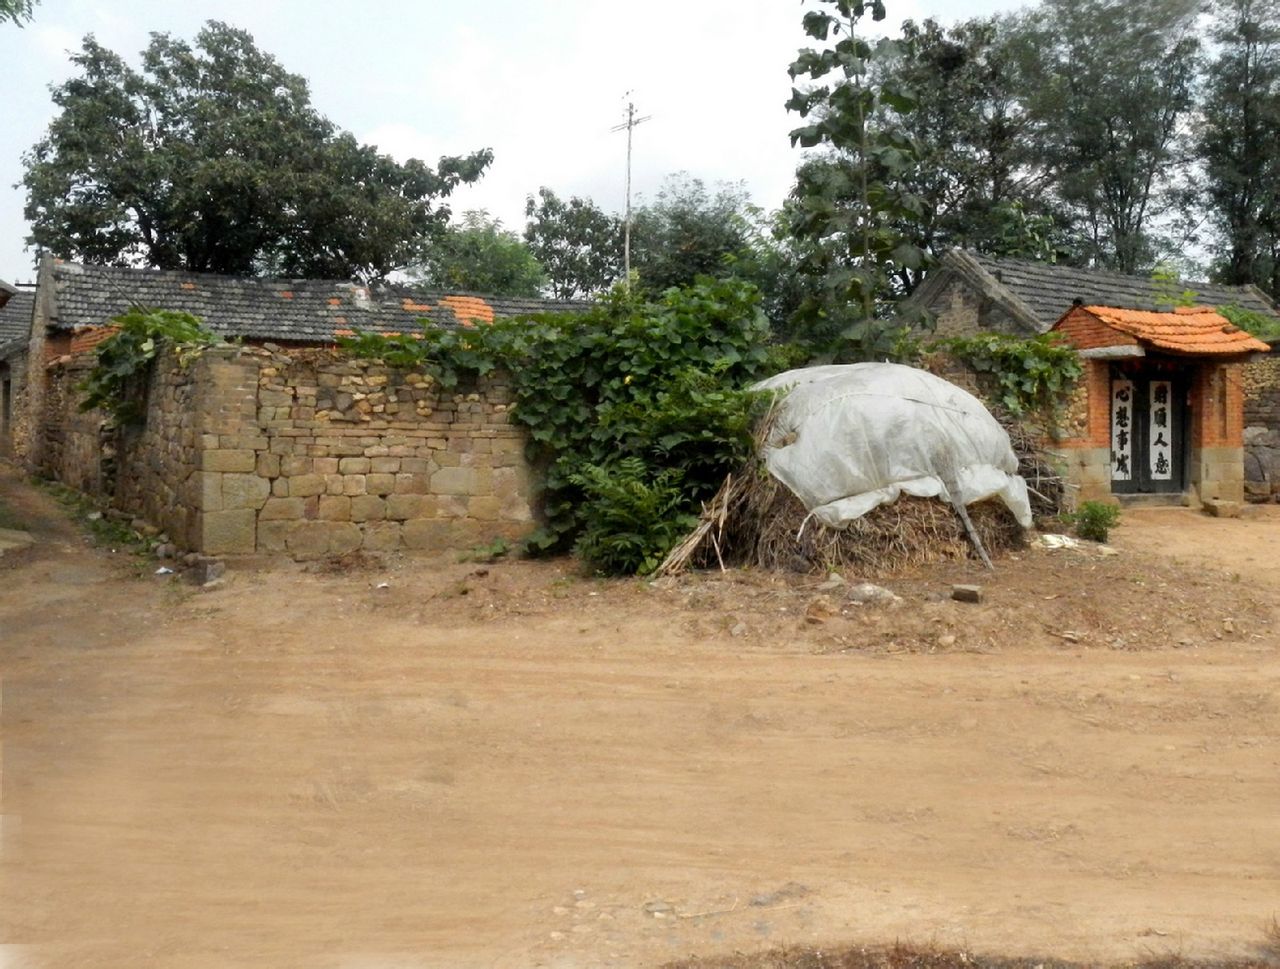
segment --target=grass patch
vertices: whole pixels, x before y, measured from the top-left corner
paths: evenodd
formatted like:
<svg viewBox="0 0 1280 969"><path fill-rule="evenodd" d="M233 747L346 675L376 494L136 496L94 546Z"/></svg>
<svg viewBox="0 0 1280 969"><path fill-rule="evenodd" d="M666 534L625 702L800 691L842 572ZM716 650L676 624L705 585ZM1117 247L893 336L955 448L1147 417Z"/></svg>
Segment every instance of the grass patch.
<svg viewBox="0 0 1280 969"><path fill-rule="evenodd" d="M754 954L735 953L727 956L682 960L665 964L663 969L1104 969L1180 969L1276 969L1280 964L1280 951L1269 945L1263 946L1258 957L1229 960L1190 960L1174 955L1108 964L1080 963L1061 960L1024 957L992 957L956 950L898 945L882 947L814 948L782 948Z"/></svg>
<svg viewBox="0 0 1280 969"><path fill-rule="evenodd" d="M108 517L96 506L91 498L76 490L54 482L38 481L37 486L56 500L90 537L96 546L142 554L149 550L149 540L124 523Z"/></svg>
<svg viewBox="0 0 1280 969"><path fill-rule="evenodd" d="M24 521L18 517L17 513L2 500L0 500L0 529L19 530L25 530L26 526Z"/></svg>

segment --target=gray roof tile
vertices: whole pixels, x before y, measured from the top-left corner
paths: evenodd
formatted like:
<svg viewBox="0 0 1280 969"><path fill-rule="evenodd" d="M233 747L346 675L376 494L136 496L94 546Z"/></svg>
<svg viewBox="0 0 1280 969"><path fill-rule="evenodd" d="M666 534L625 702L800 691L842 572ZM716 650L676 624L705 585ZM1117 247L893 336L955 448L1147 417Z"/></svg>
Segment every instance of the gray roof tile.
<svg viewBox="0 0 1280 969"><path fill-rule="evenodd" d="M1162 290L1180 294L1184 289L1194 291L1199 304L1218 306L1232 304L1272 316L1280 315L1275 305L1256 287L1179 281L1160 288L1151 278L1110 272L965 252L967 256L995 278L1031 311L1044 331L1048 329L1079 299L1083 304L1147 310L1168 309L1168 302L1160 303Z"/></svg>
<svg viewBox="0 0 1280 969"><path fill-rule="evenodd" d="M217 333L253 339L310 343L332 343L341 331L413 332L424 318L444 327L547 312L582 311L591 304L537 299L481 296L474 294L424 292L391 285L366 287L346 281L243 278L148 269L94 266L53 260L51 266L56 302L56 329L103 324L133 306L191 312Z"/></svg>
<svg viewBox="0 0 1280 969"><path fill-rule="evenodd" d="M35 290L23 288L15 291L4 305L0 307L0 344L5 344L11 341L21 340L29 336L35 299Z"/></svg>

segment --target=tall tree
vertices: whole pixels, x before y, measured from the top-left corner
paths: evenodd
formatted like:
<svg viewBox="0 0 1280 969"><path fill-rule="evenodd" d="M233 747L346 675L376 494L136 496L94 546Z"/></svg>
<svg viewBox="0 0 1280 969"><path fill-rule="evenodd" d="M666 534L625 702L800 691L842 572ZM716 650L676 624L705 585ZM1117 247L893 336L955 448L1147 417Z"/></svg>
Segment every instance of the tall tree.
<svg viewBox="0 0 1280 969"><path fill-rule="evenodd" d="M428 248L421 263L411 268L408 273L412 281L429 289L460 290L498 296L536 297L540 294L546 279L542 268L519 236L505 229L485 211L467 211L460 224L451 226Z"/></svg>
<svg viewBox="0 0 1280 969"><path fill-rule="evenodd" d="M858 32L859 22L869 13L875 21L886 16L882 0L819 0L821 7L804 13L803 28L820 46L801 51L788 70L792 79L807 78L812 84L794 89L786 106L808 122L790 133L793 145L828 148L830 155L800 166L789 212L794 232L808 243L800 269L821 281L821 290L801 307L815 333L839 330L846 341L844 353L870 358L890 353L898 331L881 320L881 301L893 294L895 272L921 267L925 255L902 225L922 215L922 201L911 193L907 180L918 158L912 139L882 123L884 108L906 114L915 104L898 82L871 67L897 55L896 43L885 39L874 43Z"/></svg>
<svg viewBox="0 0 1280 969"><path fill-rule="evenodd" d="M1213 36L1219 50L1208 70L1198 147L1205 174L1204 198L1220 238L1215 275L1223 282L1234 284L1256 283L1280 299L1280 155L1276 154L1280 139L1280 0L1216 0Z"/></svg>
<svg viewBox="0 0 1280 969"><path fill-rule="evenodd" d="M32 226L31 242L55 255L92 261L233 274L278 273L301 276L378 278L413 261L420 248L447 225L450 210L440 202L459 184L477 180L493 158L489 151L441 159L435 169L416 159L400 164L338 129L312 108L306 82L257 47L247 33L210 20L191 45L164 34L153 34L138 71L89 36L73 61L80 73L52 91L59 112L46 134L25 156L26 215Z"/></svg>
<svg viewBox="0 0 1280 969"><path fill-rule="evenodd" d="M544 269L552 296L559 299L573 299L593 295L606 289L622 276L622 226L619 218L607 214L589 199L575 196L563 201L549 188L541 187L536 198L529 195L526 204L527 223L524 235L532 253Z"/></svg>
<svg viewBox="0 0 1280 969"><path fill-rule="evenodd" d="M669 176L653 201L641 204L633 215L632 244L632 266L643 289L657 295L670 287L688 285L698 276L722 277L732 273L732 264L750 254L755 213L748 194L741 184L723 183L712 192L701 179L678 173Z"/></svg>
<svg viewBox="0 0 1280 969"><path fill-rule="evenodd" d="M923 203L923 214L902 227L916 234L916 242L934 257L955 246L996 254L1056 260L1066 246L1064 219L1054 209L1050 188L1053 173L1031 139L1034 126L1024 105L1024 85L1007 18L977 18L944 27L934 20L905 22L896 55L880 64L877 73L912 92L913 109L903 114L885 105L883 122L913 140L920 157L909 176L909 185ZM904 266L898 272L903 289L910 290L918 281L916 271Z"/></svg>
<svg viewBox="0 0 1280 969"><path fill-rule="evenodd" d="M1048 165L1056 172L1056 195L1085 229L1094 261L1131 274L1152 265L1158 254L1158 222L1171 209L1177 178L1186 160L1185 123L1192 102L1200 48L1195 29L1200 0L1046 0L1028 16L1021 30L1026 69L1025 94Z"/></svg>
<svg viewBox="0 0 1280 969"><path fill-rule="evenodd" d="M9 21L21 27L25 21L30 21L33 14L35 0L0 0L0 24Z"/></svg>

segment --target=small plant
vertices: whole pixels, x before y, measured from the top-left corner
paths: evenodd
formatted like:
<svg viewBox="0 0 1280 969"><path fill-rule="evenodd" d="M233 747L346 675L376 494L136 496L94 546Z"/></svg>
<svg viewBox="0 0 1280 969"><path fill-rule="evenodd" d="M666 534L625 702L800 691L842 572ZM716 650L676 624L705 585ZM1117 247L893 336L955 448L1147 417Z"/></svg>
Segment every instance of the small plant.
<svg viewBox="0 0 1280 969"><path fill-rule="evenodd" d="M512 544L506 539L500 536L490 542L477 545L459 555L459 561L468 562L475 562L488 564L506 556L512 552Z"/></svg>
<svg viewBox="0 0 1280 969"><path fill-rule="evenodd" d="M219 338L196 317L184 312L135 308L111 320L119 329L98 345L96 365L79 387L85 396L80 405L82 411L100 408L107 411L119 423L137 422L143 418L145 410L141 378L164 346L172 346L178 349L180 363L185 364L192 353L218 342Z"/></svg>
<svg viewBox="0 0 1280 969"><path fill-rule="evenodd" d="M1067 516L1074 526L1078 536L1087 540L1103 543L1107 542L1110 530L1118 526L1121 514L1119 506L1099 501L1086 501L1081 503L1076 511Z"/></svg>
<svg viewBox="0 0 1280 969"><path fill-rule="evenodd" d="M697 516L689 511L680 470L672 468L653 473L642 459L633 456L621 459L609 466L585 465L569 479L585 493L588 508L585 523L574 549L587 565L607 574L647 574L657 568L673 545L697 524Z"/></svg>

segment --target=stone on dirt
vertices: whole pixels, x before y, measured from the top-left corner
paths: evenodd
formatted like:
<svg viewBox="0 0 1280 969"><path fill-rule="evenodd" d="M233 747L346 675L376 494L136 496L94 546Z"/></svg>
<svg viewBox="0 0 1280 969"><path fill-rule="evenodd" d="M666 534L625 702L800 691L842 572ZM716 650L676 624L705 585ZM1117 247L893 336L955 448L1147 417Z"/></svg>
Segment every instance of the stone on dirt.
<svg viewBox="0 0 1280 969"><path fill-rule="evenodd" d="M850 588L847 594L848 600L855 603L873 605L887 605L902 601L900 597L887 588L872 583L864 582Z"/></svg>
<svg viewBox="0 0 1280 969"><path fill-rule="evenodd" d="M951 597L954 600L967 603L981 603L983 598L982 586L957 584L952 586Z"/></svg>
<svg viewBox="0 0 1280 969"><path fill-rule="evenodd" d="M1202 502L1203 510L1212 517L1227 518L1241 518L1241 502L1212 499L1207 499Z"/></svg>

